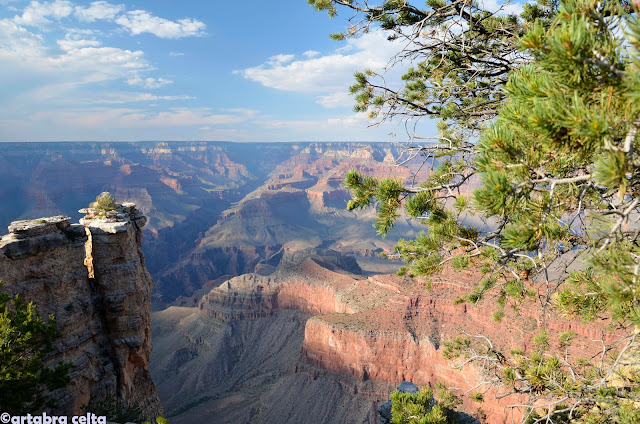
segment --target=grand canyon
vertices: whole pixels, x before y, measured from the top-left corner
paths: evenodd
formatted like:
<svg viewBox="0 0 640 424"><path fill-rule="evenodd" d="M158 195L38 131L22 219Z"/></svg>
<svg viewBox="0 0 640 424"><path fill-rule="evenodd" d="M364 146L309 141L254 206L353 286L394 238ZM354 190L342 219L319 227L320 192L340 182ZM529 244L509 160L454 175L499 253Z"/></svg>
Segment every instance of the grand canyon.
<svg viewBox="0 0 640 424"><path fill-rule="evenodd" d="M72 288L81 283L59 281L81 273L84 235L69 245L37 248L43 235L67 234L68 222L83 217L97 193L109 191L126 207L147 218L119 243L99 232L90 237L87 257L104 256L89 268L89 276L100 284L118 280L123 292L152 286L145 265L153 279L153 289L136 303L152 310L150 316L130 317L117 307L112 318L91 318L94 344L101 328L126 319L137 324L131 336L113 328L105 333L123 335L97 344L128 352L115 368L127 372L137 360L145 371L133 379L144 386L150 374L158 390L133 391L148 411L163 411L172 423L212 422L227 423L378 423L377 408L403 380L423 386L442 381L460 394L476 386L480 376L472 366L458 372L442 355L443 344L462 332L496 335L501 348L527 347L536 329L551 325L558 330L570 329L585 338L598 336L596 329L546 315L534 307L508 313L509 319L498 325L490 320L494 305L492 298L476 306L453 302L473 288L481 277L476 268L463 272L449 266L430 280L394 275L400 264L382 258L400 237L414 237L421 229L401 216L391 236L378 238L373 227L374 211L349 212L344 208L349 197L341 182L350 168L377 177L410 178L412 168L394 163L400 147L381 143L267 143L245 144L192 142L84 143L0 144L2 185L1 226L17 220L27 221L23 237L15 224L3 247L5 265L0 277L6 281L24 281L12 291L25 293L67 322L70 340L78 336L76 313L100 316L99 295ZM494 423L519 419L519 411L508 408L509 401L492 399L479 406L467 400L462 407L472 422L474 417ZM58 259L69 269L54 278L67 299L56 307L55 296L40 286L24 287ZM22 253L22 275L11 274L15 237L29 239L32 252ZM109 270L119 261L135 264L135 275L123 276ZM90 390L83 386L79 393L62 396L75 409ZM68 216L42 225L27 220L45 216ZM63 305L81 302L86 308L69 313ZM128 253L108 253L120 243L130 246ZM106 385L116 386L131 377L123 377ZM78 353L89 341L74 344ZM82 368L78 373L104 372ZM120 348L117 340L129 340Z"/></svg>

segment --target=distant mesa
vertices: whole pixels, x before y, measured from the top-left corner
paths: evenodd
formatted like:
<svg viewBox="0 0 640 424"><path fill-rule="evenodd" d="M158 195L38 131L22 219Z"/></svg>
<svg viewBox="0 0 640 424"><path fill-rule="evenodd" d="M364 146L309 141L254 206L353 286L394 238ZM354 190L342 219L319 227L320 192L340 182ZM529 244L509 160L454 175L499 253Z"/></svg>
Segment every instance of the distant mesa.
<svg viewBox="0 0 640 424"><path fill-rule="evenodd" d="M397 168L390 159L400 151L398 147L388 143L228 143L206 142L141 142L137 143L9 143L0 144L0 175L3 179L0 195L0 226L18 220L57 215L70 216L73 223L84 217L77 205L87 204L98 193L107 191L123 202L133 202L149 220L144 228L146 264L155 280L154 297L159 306L169 304L180 296L191 296L208 282L225 275L240 275L261 268L262 272L279 264L280 249L328 248L357 257L359 261L373 259L378 252L390 250L395 241L393 237L409 237L417 231L408 220L400 219L396 232L386 240L378 239L371 227L374 218L373 211L348 212L344 209L349 196L342 186L343 175L352 168L377 177L395 176L408 177L411 171L408 167ZM322 245L327 240L334 240L332 245Z"/></svg>

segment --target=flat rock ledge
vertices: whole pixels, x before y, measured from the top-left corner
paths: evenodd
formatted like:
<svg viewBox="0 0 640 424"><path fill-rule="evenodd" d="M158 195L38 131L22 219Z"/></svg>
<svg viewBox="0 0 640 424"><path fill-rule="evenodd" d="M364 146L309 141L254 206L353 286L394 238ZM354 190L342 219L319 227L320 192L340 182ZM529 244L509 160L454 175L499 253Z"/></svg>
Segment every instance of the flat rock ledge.
<svg viewBox="0 0 640 424"><path fill-rule="evenodd" d="M8 227L8 230L13 239L22 239L56 232L60 230L64 230L70 225L71 217L59 215L57 216L28 220L13 221Z"/></svg>
<svg viewBox="0 0 640 424"><path fill-rule="evenodd" d="M0 237L0 254L12 259L16 259L53 250L70 242L83 244L87 239L87 229L94 235L124 233L128 231L127 227L133 224L137 229L147 224L147 217L140 212L134 203L116 204L113 210L105 211L90 207L78 210L86 215L79 220L79 224L71 224L71 217L62 215L28 220L13 221L8 227L9 234Z"/></svg>
<svg viewBox="0 0 640 424"><path fill-rule="evenodd" d="M14 221L8 227L9 233L0 238L0 257L4 256L12 260L22 258L56 249L69 243L83 245L87 238L85 229L82 225L70 223L71 218L67 216L55 216L51 217L28 220Z"/></svg>
<svg viewBox="0 0 640 424"><path fill-rule="evenodd" d="M113 210L106 211L91 207L80 209L78 213L84 213L85 217L80 219L80 224L91 229L95 233L105 233L114 234L127 231L127 225L130 221L140 228L147 224L147 218L139 211L134 203L124 203L122 204L116 204Z"/></svg>

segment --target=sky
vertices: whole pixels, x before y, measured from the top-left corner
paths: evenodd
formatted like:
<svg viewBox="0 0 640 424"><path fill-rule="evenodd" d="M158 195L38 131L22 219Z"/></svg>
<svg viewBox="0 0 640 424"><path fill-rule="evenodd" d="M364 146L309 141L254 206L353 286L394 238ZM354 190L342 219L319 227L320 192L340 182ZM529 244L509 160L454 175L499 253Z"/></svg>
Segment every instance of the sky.
<svg viewBox="0 0 640 424"><path fill-rule="evenodd" d="M149 140L286 141L403 141L405 131L390 124L372 128L365 115L353 113L353 98L347 93L355 72L367 68L382 70L399 47L387 41L384 32L374 31L362 37L338 42L328 36L344 29L350 16L345 9L334 20L308 6L305 0L265 0L223 1L215 0L107 1L56 0L50 1L0 0L0 141L126 141ZM425 131L435 133L434 125L428 124Z"/></svg>

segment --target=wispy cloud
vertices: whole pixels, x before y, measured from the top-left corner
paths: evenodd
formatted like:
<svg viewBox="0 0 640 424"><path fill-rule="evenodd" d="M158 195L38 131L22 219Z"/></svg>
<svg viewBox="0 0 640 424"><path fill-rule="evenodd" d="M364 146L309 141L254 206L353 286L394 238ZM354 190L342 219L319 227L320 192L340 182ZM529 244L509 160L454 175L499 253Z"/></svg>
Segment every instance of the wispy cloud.
<svg viewBox="0 0 640 424"><path fill-rule="evenodd" d="M303 56L310 59L318 56L321 54L320 52L312 50L308 50L304 52L303 51Z"/></svg>
<svg viewBox="0 0 640 424"><path fill-rule="evenodd" d="M70 81L82 81L87 82L121 78L132 77L141 72L152 68L144 58L144 53L138 50L134 51L112 47L101 47L99 42L93 39L86 39L79 35L67 34L64 39L56 41L62 52L56 53L49 48L40 34L33 33L9 19L1 19L0 24L0 58L6 66L5 73L12 68L26 70L33 74L55 74L57 79L66 78ZM4 73L0 68L0 74Z"/></svg>
<svg viewBox="0 0 640 424"><path fill-rule="evenodd" d="M150 33L162 38L174 39L179 38L204 35L206 26L203 22L193 19L181 19L177 21L172 21L162 18L154 16L143 10L135 10L119 16L115 20L116 23L129 30L131 34L135 35L143 33Z"/></svg>
<svg viewBox="0 0 640 424"><path fill-rule="evenodd" d="M89 97L81 98L76 99L76 103L96 105L101 104L105 105L110 104L123 104L141 102L168 101L179 100L191 100L196 98L192 96L180 95L158 95L150 93L122 92L108 92L98 96L94 95Z"/></svg>
<svg viewBox="0 0 640 424"><path fill-rule="evenodd" d="M58 20L67 17L73 13L73 5L70 1L64 0L54 0L56 1L41 3L37 1L33 1L26 7L21 15L16 15L12 20L17 24L31 26L43 26L51 24L51 20L46 18L52 18Z"/></svg>
<svg viewBox="0 0 640 424"><path fill-rule="evenodd" d="M291 54L279 54L270 57L267 62L267 65L275 67L280 66L284 64L292 61L295 57L295 55Z"/></svg>
<svg viewBox="0 0 640 424"><path fill-rule="evenodd" d="M345 106L349 106L354 104L354 100L347 90L342 90L327 95L321 96L316 97L316 103L321 105L326 108L335 108Z"/></svg>
<svg viewBox="0 0 640 424"><path fill-rule="evenodd" d="M104 1L95 1L87 5L78 5L68 0L39 1L35 0L29 3L13 18L0 19L0 59L5 63L4 70L0 67L0 75L10 73L21 78L28 77L15 72L21 70L27 75L49 75L54 78L38 78L30 92L46 97L46 92L59 93L62 87L72 88L78 85L113 80L123 80L130 85L155 89L171 84L173 80L147 75L154 70L141 50L133 50L103 45L103 34L96 30L84 28L74 28L73 20L84 25L100 20L112 22L114 27L123 26L132 34L148 32L163 38L177 38L204 34L205 24L192 18L173 21L157 17L143 10L125 12L125 6ZM58 38L51 34L58 33L60 28L68 28L63 38Z"/></svg>
<svg viewBox="0 0 640 424"><path fill-rule="evenodd" d="M174 81L161 78L145 78L135 77L127 80L128 85L141 86L145 88L152 89L159 88L169 84L172 84Z"/></svg>
<svg viewBox="0 0 640 424"><path fill-rule="evenodd" d="M348 95L348 86L353 83L353 73L366 68L383 71L389 59L398 49L397 43L387 41L388 34L383 31L373 31L356 39L350 39L347 45L342 47L330 54L322 55L318 52L309 50L302 54L303 58L296 60L294 55L288 54L282 54L270 57L266 62L260 65L234 72L247 79L278 90L308 93L319 93L316 102L328 108L353 104Z"/></svg>
<svg viewBox="0 0 640 424"><path fill-rule="evenodd" d="M62 134L98 134L106 128L140 128L176 126L181 127L192 125L221 125L246 119L244 113L215 113L203 109L171 108L177 104L186 105L196 97L169 90L174 78L154 75L157 70L145 53L129 36L145 33L150 33L162 39L171 39L202 35L206 29L205 24L195 19L168 20L143 10L127 11L126 6L106 1L80 2L76 0L33 1L13 4L17 10L0 20L0 77L5 83L0 104L0 114L17 123L26 123L20 131L4 128L2 138L24 140L50 137L51 130L58 131L57 139ZM139 92L157 89L159 93ZM131 47L125 48L128 39ZM136 107L127 109L121 105Z"/></svg>
<svg viewBox="0 0 640 424"><path fill-rule="evenodd" d="M91 3L89 7L77 6L75 8L75 15L78 20L85 22L93 22L97 20L112 20L125 9L123 5L114 5L104 1L96 1Z"/></svg>
<svg viewBox="0 0 640 424"><path fill-rule="evenodd" d="M65 18L74 18L83 23L91 23L99 20L112 22L127 30L133 35L149 33L161 38L174 39L187 37L200 36L206 34L206 25L197 19L185 18L174 21L156 16L145 10L137 10L127 11L124 5L112 4L106 1L94 1L88 6L76 5L68 0L57 0L46 2L41 2L34 0L23 10L22 14L16 15L13 19L14 23L25 26L45 28L51 25L54 20L59 21Z"/></svg>
<svg viewBox="0 0 640 424"><path fill-rule="evenodd" d="M87 47L97 47L101 45L101 42L92 37L91 36L92 31L76 31L67 32L64 39L56 41L61 50L66 51Z"/></svg>
<svg viewBox="0 0 640 424"><path fill-rule="evenodd" d="M123 108L86 108L82 109L63 111L50 111L33 114L30 118L36 121L45 120L74 129L83 128L91 129L104 127L117 128L146 128L150 127L203 126L240 123L250 118L245 114L220 114L212 113L210 109L203 108L199 109L175 108L168 111L152 112L143 109Z"/></svg>

